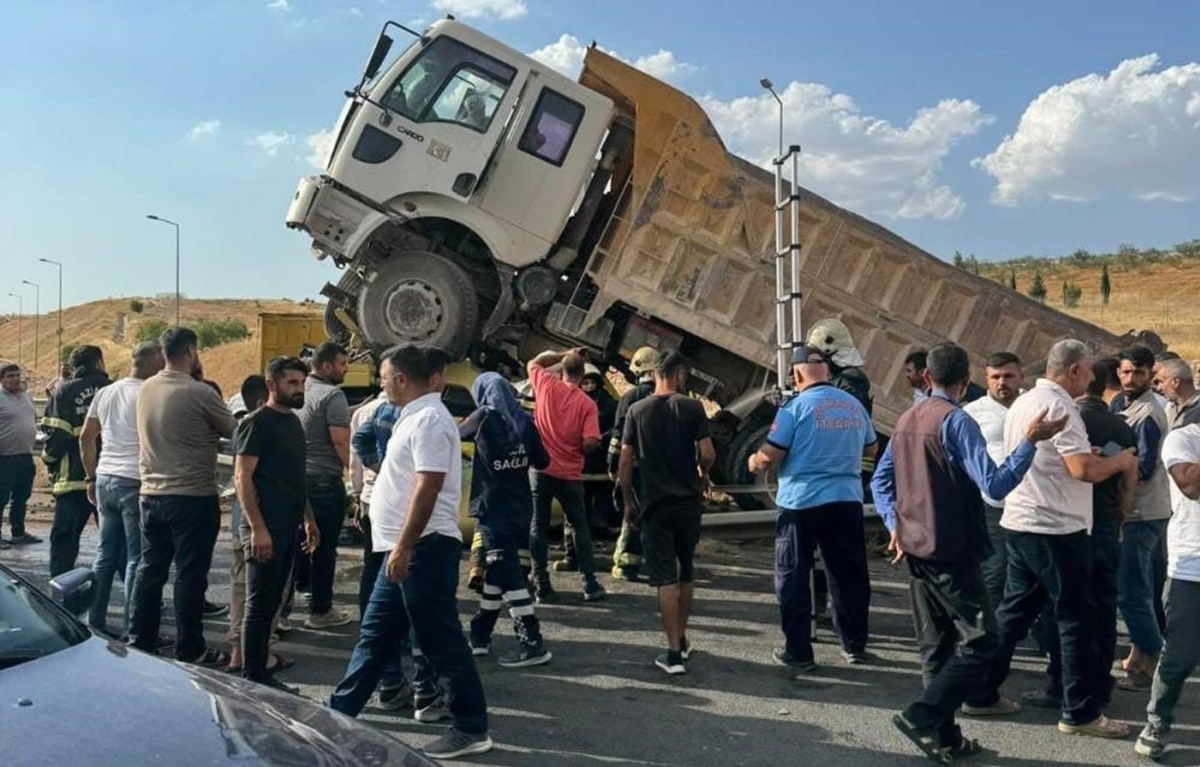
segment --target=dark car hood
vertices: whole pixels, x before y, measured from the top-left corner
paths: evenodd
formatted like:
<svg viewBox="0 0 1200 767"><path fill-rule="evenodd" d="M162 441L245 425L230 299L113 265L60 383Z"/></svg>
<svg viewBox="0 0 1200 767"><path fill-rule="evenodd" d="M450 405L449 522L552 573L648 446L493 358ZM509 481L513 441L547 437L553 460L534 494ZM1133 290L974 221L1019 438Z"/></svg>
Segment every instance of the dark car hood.
<svg viewBox="0 0 1200 767"><path fill-rule="evenodd" d="M95 638L40 659L0 671L0 760L10 765L114 765L149 764L178 765L407 765L423 767L434 764L412 749L379 731L303 699L232 677L128 650L124 644Z"/></svg>

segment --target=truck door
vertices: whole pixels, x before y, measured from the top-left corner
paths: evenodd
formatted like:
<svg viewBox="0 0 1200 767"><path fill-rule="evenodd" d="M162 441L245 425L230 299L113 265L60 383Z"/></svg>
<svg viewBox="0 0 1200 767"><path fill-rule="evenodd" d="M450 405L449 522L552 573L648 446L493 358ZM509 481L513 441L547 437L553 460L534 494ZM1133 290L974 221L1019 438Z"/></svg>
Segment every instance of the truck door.
<svg viewBox="0 0 1200 767"><path fill-rule="evenodd" d="M609 99L574 82L553 74L530 73L523 102L515 121L488 174L477 203L486 212L551 244L557 240L592 172L596 155L611 118L613 106Z"/></svg>
<svg viewBox="0 0 1200 767"><path fill-rule="evenodd" d="M329 168L331 177L380 204L407 193L426 192L466 199L471 195L503 129L504 116L510 111L519 69L452 37L441 35L418 47L413 55L373 89L370 100L361 104L344 146L335 156Z"/></svg>

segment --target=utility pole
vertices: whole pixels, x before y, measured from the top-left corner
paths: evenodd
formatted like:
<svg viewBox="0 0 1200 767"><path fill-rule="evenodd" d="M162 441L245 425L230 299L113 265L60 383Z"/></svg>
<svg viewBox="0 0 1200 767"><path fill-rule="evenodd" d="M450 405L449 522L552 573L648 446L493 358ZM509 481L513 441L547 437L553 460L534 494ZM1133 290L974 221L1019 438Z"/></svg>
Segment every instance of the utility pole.
<svg viewBox="0 0 1200 767"><path fill-rule="evenodd" d="M781 98L774 89L772 81L768 78L761 78L760 85L770 93L777 102L779 107L778 120L778 152L777 157L782 158L784 154L784 142L783 138L784 130L784 105Z"/></svg>
<svg viewBox="0 0 1200 767"><path fill-rule="evenodd" d="M40 286L32 281L26 280L22 280L23 284L31 286L35 288L35 332L34 341L35 345L33 361L31 369L35 371L40 361L39 339L40 333Z"/></svg>
<svg viewBox="0 0 1200 767"><path fill-rule="evenodd" d="M63 307L62 296L63 274L63 266L60 262L46 258L39 258L40 262L56 266L58 270L58 301L57 318L58 322L57 331L57 361L55 370L56 376L65 362L62 358L63 342Z"/></svg>
<svg viewBox="0 0 1200 767"><path fill-rule="evenodd" d="M18 338L17 361L18 365L22 363L23 345L23 297L17 293L10 291L8 295L16 299L18 303Z"/></svg>
<svg viewBox="0 0 1200 767"><path fill-rule="evenodd" d="M175 228L175 307L175 326L180 327L180 307L181 303L180 282L180 225L176 222L151 214L146 214L148 219L170 225Z"/></svg>

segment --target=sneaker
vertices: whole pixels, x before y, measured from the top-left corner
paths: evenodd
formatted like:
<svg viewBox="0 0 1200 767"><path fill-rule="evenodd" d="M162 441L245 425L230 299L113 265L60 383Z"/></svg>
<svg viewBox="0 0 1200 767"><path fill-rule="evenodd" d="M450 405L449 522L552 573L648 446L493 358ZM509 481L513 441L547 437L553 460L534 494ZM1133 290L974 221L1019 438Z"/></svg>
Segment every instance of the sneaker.
<svg viewBox="0 0 1200 767"><path fill-rule="evenodd" d="M378 694L378 709L389 711L401 710L412 705L412 692L410 684L406 681L400 685L392 687L381 687Z"/></svg>
<svg viewBox="0 0 1200 767"><path fill-rule="evenodd" d="M483 754L493 749L493 742L487 733L477 734L468 734L452 728L448 733L422 748L422 750L427 756L439 759L448 760L465 756Z"/></svg>
<svg viewBox="0 0 1200 767"><path fill-rule="evenodd" d="M1169 728L1160 727L1147 723L1138 737L1135 746L1135 753L1156 760L1162 756L1169 741Z"/></svg>
<svg viewBox="0 0 1200 767"><path fill-rule="evenodd" d="M438 694L433 699L419 700L414 702L415 711L414 716L415 720L422 723L434 723L447 720L452 718L445 701L444 695Z"/></svg>
<svg viewBox="0 0 1200 767"><path fill-rule="evenodd" d="M578 572L578 565L576 561L564 559L556 561L551 565L551 569L556 572Z"/></svg>
<svg viewBox="0 0 1200 767"><path fill-rule="evenodd" d="M681 675L686 673L687 669L682 657L680 653L676 651L668 651L668 652L658 655L654 661L655 665L669 675Z"/></svg>
<svg viewBox="0 0 1200 767"><path fill-rule="evenodd" d="M975 717L1007 716L1019 713L1022 709L1021 705L1010 699L1000 696L993 705L977 707L964 703L961 708L961 713L966 716Z"/></svg>
<svg viewBox="0 0 1200 767"><path fill-rule="evenodd" d="M533 590L535 599L538 604L548 603L555 601L557 594L551 585L548 580L535 586Z"/></svg>
<svg viewBox="0 0 1200 767"><path fill-rule="evenodd" d="M212 618L221 616L227 614L229 610L228 605L218 605L205 599L204 603L203 614L205 618Z"/></svg>
<svg viewBox="0 0 1200 767"><path fill-rule="evenodd" d="M337 608L331 608L328 612L317 614L318 613L310 614L304 624L305 628L316 630L331 628L341 626L349 623L353 620L349 614Z"/></svg>
<svg viewBox="0 0 1200 767"><path fill-rule="evenodd" d="M680 641L680 655L685 662L689 660L690 656L691 648L690 644L685 635Z"/></svg>
<svg viewBox="0 0 1200 767"><path fill-rule="evenodd" d="M1152 685L1152 676L1142 671L1127 671L1124 676L1116 678L1114 684L1115 688L1129 692L1146 692L1150 690Z"/></svg>
<svg viewBox="0 0 1200 767"><path fill-rule="evenodd" d="M43 539L26 532L19 535L12 536L7 542L13 546L29 545L41 543Z"/></svg>
<svg viewBox="0 0 1200 767"><path fill-rule="evenodd" d="M1130 726L1126 723L1110 719L1102 714L1093 721L1082 725L1075 725L1060 721L1057 729L1064 734L1087 736L1108 739L1121 739L1127 737L1130 733Z"/></svg>
<svg viewBox="0 0 1200 767"><path fill-rule="evenodd" d="M870 657L865 650L842 650L842 656L847 664L852 665L863 665L869 663Z"/></svg>
<svg viewBox="0 0 1200 767"><path fill-rule="evenodd" d="M229 666L230 656L224 651L212 647L208 647L196 658L186 662L192 665L215 669L222 669Z"/></svg>
<svg viewBox="0 0 1200 767"><path fill-rule="evenodd" d="M775 663L803 672L808 673L816 670L817 666L815 662L811 660L805 661L798 660L792 656L783 648L776 648L772 653L772 657Z"/></svg>
<svg viewBox="0 0 1200 767"><path fill-rule="evenodd" d="M601 601L607 596L607 592L602 585L595 581L592 581L585 586L583 594L583 601L588 603Z"/></svg>
<svg viewBox="0 0 1200 767"><path fill-rule="evenodd" d="M285 617L281 617L278 621L274 630L274 633L281 638L294 630L295 626L291 623L289 619Z"/></svg>
<svg viewBox="0 0 1200 767"><path fill-rule="evenodd" d="M1062 705L1062 701L1060 697L1056 697L1045 691L1039 690L1025 692L1021 696L1021 700L1023 704L1036 708L1061 710Z"/></svg>
<svg viewBox="0 0 1200 767"><path fill-rule="evenodd" d="M488 656L490 649L490 642L483 640L478 640L473 638L469 640L472 656L481 657Z"/></svg>
<svg viewBox="0 0 1200 767"><path fill-rule="evenodd" d="M501 657L497 662L502 668L521 668L541 665L551 662L552 654L545 648L544 644L540 643L536 645L521 645L512 653Z"/></svg>

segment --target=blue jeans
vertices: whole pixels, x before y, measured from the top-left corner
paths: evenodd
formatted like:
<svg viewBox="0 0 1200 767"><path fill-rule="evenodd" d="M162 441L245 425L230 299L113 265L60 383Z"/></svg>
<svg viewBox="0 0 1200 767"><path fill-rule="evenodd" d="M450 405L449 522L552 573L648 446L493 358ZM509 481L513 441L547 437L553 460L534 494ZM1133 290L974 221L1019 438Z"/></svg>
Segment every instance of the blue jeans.
<svg viewBox="0 0 1200 767"><path fill-rule="evenodd" d="M1161 653L1163 641L1154 605L1156 589L1155 561L1162 546L1168 520L1158 520L1126 523L1123 528L1124 537L1122 543L1118 579L1118 604L1129 632L1131 642L1139 650L1150 655Z"/></svg>
<svg viewBox="0 0 1200 767"><path fill-rule="evenodd" d="M464 733L479 734L487 731L486 703L481 682L458 617L456 599L462 544L456 539L432 533L422 538L413 548L408 575L400 584L388 580L386 566L379 572L345 676L330 698L330 708L353 717L360 712L376 688L395 649L412 630L423 653L413 652L419 665L426 661L449 686L448 706L456 728Z"/></svg>
<svg viewBox="0 0 1200 767"><path fill-rule="evenodd" d="M1148 721L1158 727L1170 728L1174 722L1175 710L1188 678L1200 662L1200 583L1171 579L1166 590L1165 609L1167 620L1165 648L1154 675L1150 700L1147 709Z"/></svg>
<svg viewBox="0 0 1200 767"><path fill-rule="evenodd" d="M141 553L140 515L139 500L140 482L129 478L102 474L97 476L96 493L99 515L99 540L96 557L92 567L95 583L95 597L89 613L89 626L100 631L107 631L107 614L114 575L118 572L122 575L124 604L122 634L128 633L134 580Z"/></svg>

